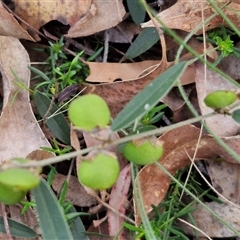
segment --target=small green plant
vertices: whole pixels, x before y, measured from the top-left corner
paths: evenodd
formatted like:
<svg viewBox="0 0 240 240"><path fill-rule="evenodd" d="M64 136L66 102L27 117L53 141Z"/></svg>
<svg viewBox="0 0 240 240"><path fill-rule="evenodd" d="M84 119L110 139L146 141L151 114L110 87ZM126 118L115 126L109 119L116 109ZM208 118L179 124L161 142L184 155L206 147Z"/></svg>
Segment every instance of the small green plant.
<svg viewBox="0 0 240 240"><path fill-rule="evenodd" d="M215 66L225 57L229 56L230 54L235 56L239 58L240 56L240 48L234 46L234 43L232 39L231 40L231 36L236 35L236 33L228 29L222 25L220 27L212 30L208 32L207 38L206 41L211 43L218 48L216 49L220 51L220 54L218 58L215 62L214 64ZM203 38L202 37L198 37L198 39L203 40Z"/></svg>
<svg viewBox="0 0 240 240"><path fill-rule="evenodd" d="M101 152L96 152L98 153L91 152L88 156L84 157L78 169L78 178L81 183L86 186L90 188L98 190L102 190L107 189L113 186L115 183L118 177L120 170L119 164L117 158L114 154L110 152L103 151Z"/></svg>
<svg viewBox="0 0 240 240"><path fill-rule="evenodd" d="M71 61L71 56L64 54L64 43L63 36L60 40L53 43L49 42L49 46L46 50L49 55L46 61L47 65L46 70L43 72L34 67L29 67L31 71L32 71L38 76L34 78L40 78L43 80L35 86L34 91L40 90L50 98L54 95L56 96L62 91L69 86L80 83L80 82L84 82L89 73L88 67L83 63L79 61L79 58L83 56L84 52L78 53Z"/></svg>
<svg viewBox="0 0 240 240"><path fill-rule="evenodd" d="M62 148L64 147L59 147L59 145L56 140L55 137L52 142L53 148L45 147L41 147L42 150L43 148L43 150L51 152L57 155L62 155L71 151L72 149L72 147L68 147Z"/></svg>

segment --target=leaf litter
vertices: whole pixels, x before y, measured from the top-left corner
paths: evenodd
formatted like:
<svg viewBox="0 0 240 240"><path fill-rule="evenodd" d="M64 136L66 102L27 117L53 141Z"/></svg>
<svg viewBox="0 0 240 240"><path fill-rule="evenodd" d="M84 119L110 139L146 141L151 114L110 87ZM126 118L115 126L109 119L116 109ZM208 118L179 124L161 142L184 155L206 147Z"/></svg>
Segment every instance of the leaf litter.
<svg viewBox="0 0 240 240"><path fill-rule="evenodd" d="M41 157L36 157L35 151L44 146L51 147L36 121L29 103L29 95L28 91L17 86L11 68L26 86L29 87L30 73L27 67L30 63L28 55L19 41L15 38L40 41L38 30L52 20L57 20L65 25L71 26L65 34L69 38L88 36L113 27L117 29L123 22L125 11L122 1L103 2L98 0L85 0L83 5L76 2L60 3L54 0L50 5L43 1L31 2L15 1L14 13L29 24L18 23L13 16L0 4L0 49L0 70L2 75L4 88L4 104L0 121L2 138L0 162L17 156L22 157L33 155L33 159L45 159L44 153L39 153ZM196 126L190 125L164 133L160 138L164 143L165 152L163 157L159 162L173 175L180 169L192 162L188 159L197 151L195 161L202 159L213 159L220 156L224 161L217 162L210 160L206 160L208 171L213 185L222 195L235 203L239 204L239 198L237 188L239 166L235 159L219 146L212 137L204 133L201 138L198 147L197 144L200 131ZM89 62L90 74L82 88L88 86L85 92L93 92L103 97L109 105L114 118L131 99L156 77L168 69L175 62L169 62L166 55L168 51L164 37L161 36L162 57L131 63ZM199 2L180 0L171 7L161 11L158 15L165 25L172 29L179 29L189 32L195 31L195 34L201 34L203 30L200 26L202 22L201 12L203 8L204 18L209 20L204 27L206 31L217 27L221 24L227 25L207 1ZM207 69L205 80L203 64L198 62L189 66L181 78L181 84L184 85L190 100L202 115L209 111L203 103L206 94L219 88L238 91L238 88L213 71ZM157 166L153 164L142 168L137 176L142 189L142 195L146 211L151 212L152 204L157 205L163 200L171 181ZM206 124L229 146L239 154L239 125L227 116L219 115L206 120ZM120 156L121 173L118 181L111 191L108 203L121 213L125 214L125 205L128 200L128 195L130 180L129 164ZM203 207L197 206L198 210L193 213L198 227L210 236L215 237L228 237L235 236L209 215ZM182 113L186 107L182 99L176 94L177 90L173 89L162 101L170 107L174 114L173 118L176 122L191 117L191 112ZM214 202L206 204L238 229L238 214L239 210L227 202L222 205ZM240 5L237 1L214 1L239 29L239 16L232 10L239 11ZM108 209L108 224L103 228L106 234L115 235L119 230L124 219ZM220 63L220 68L235 79L239 79L238 74L238 59L230 57ZM109 130L105 129L98 137L84 133L82 137L88 147L98 145L98 138L109 140ZM70 180L70 187L73 191L67 197L77 205L81 190L71 182L76 180ZM71 144L76 150L80 150L79 137L71 128L70 134ZM132 26L126 37L130 43L134 35L139 34L141 30ZM57 175L53 185L56 191L59 191L59 187L65 178L61 175ZM113 31L110 41L115 42L125 42L124 38L118 41L120 34ZM83 189L81 201L88 202L88 190ZM137 226L141 223L136 206L134 210ZM194 235L193 230L185 225L180 226L191 235ZM153 23L149 21L140 25L144 27L154 27ZM204 46L199 44L199 53L203 54L205 50ZM193 58L188 54L180 56L182 60ZM119 239L130 237L123 232ZM110 149L117 154L119 154L116 146ZM114 140L120 137L117 133L111 136ZM212 220L202 224L201 218ZM78 156L76 166L82 159ZM91 197L93 204L97 201ZM13 218L17 211L13 211ZM27 224L30 226L31 218ZM27 12L24 8L28 5ZM12 98L16 96L12 104Z"/></svg>

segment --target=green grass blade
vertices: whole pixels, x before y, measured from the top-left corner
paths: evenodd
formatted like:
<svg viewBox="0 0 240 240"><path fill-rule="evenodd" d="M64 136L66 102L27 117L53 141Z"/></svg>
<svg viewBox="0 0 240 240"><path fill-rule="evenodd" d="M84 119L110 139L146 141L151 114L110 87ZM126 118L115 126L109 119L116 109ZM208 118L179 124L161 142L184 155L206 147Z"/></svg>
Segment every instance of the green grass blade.
<svg viewBox="0 0 240 240"><path fill-rule="evenodd" d="M23 224L12 219L8 218L8 222L11 235L13 236L25 238L32 238L36 237L37 234L36 233L34 230ZM6 233L4 225L3 218L4 217L0 216L0 232L5 233Z"/></svg>
<svg viewBox="0 0 240 240"><path fill-rule="evenodd" d="M117 131L129 125L137 119L141 117L145 114L162 98L168 93L179 78L182 74L187 66L187 62L181 62L173 66L168 69L155 79L149 84L129 102L126 106L117 116L113 121L111 127L112 131Z"/></svg>
<svg viewBox="0 0 240 240"><path fill-rule="evenodd" d="M72 233L74 239L77 240L81 239L82 240L89 240L88 236L82 232L85 232L86 231L84 226L82 222L80 217L76 217L70 224L70 229ZM71 207L70 211L74 213L76 213L76 211L74 207Z"/></svg>
<svg viewBox="0 0 240 240"><path fill-rule="evenodd" d="M131 59L136 57L147 51L149 49L159 40L159 35L156 29L154 28L146 28L141 32L129 48L125 54L127 58Z"/></svg>
<svg viewBox="0 0 240 240"><path fill-rule="evenodd" d="M39 223L42 234L44 240L55 239L60 239L74 240L72 235L68 224L64 215L62 207L58 203L58 201L56 197L49 186L44 179L42 179L39 186L32 190L33 196L36 203L37 217L38 215Z"/></svg>
<svg viewBox="0 0 240 240"><path fill-rule="evenodd" d="M44 80L48 82L52 82L51 81L47 75L38 69L34 67L29 66L28 68L33 72L39 76Z"/></svg>
<svg viewBox="0 0 240 240"><path fill-rule="evenodd" d="M48 119L47 118L46 124L51 131L55 136L57 138L66 144L70 144L70 128L63 114L62 113L58 113L58 114ZM50 105L51 101L48 97L41 93L42 92L37 91L34 97L37 108L41 117L43 118L48 110L48 109ZM54 104L53 104L52 108L49 112L49 114L52 114L57 111L58 107Z"/></svg>

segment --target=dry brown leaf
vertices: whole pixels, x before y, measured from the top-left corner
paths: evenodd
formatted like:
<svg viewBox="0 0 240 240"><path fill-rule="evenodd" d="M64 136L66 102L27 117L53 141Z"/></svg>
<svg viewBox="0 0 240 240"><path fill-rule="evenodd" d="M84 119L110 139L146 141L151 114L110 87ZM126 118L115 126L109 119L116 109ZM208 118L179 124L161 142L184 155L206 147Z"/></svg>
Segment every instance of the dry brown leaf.
<svg viewBox="0 0 240 240"><path fill-rule="evenodd" d="M164 154L159 163L174 176L177 170L191 163L188 156L193 157L197 147L196 160L213 158L219 156L223 157L227 161L236 163L236 160L215 142L215 141L211 136L207 135L202 136L198 147L197 143L200 132L200 130L192 125L188 125L165 133L159 138L164 144ZM144 205L147 212L152 210L151 204L158 205L162 200L164 198L169 186L171 179L161 170L154 164L143 167L137 177L139 181L141 188ZM240 153L240 136L235 136L237 137L224 138L225 143L238 154ZM136 221L138 225L141 221L136 210Z"/></svg>
<svg viewBox="0 0 240 240"><path fill-rule="evenodd" d="M81 20L76 22L75 24L71 26L66 37L70 37L70 38L86 36L91 35L97 32L105 30L117 25L118 23L122 21L125 14L126 13L123 5L121 0L101 1L103 0L92 0L92 4L90 9L84 16ZM78 18L80 16L79 12L78 14Z"/></svg>
<svg viewBox="0 0 240 240"><path fill-rule="evenodd" d="M162 101L164 103L170 108L173 112L182 107L185 103L185 102L182 97L177 87L174 87L168 94L168 95L163 98ZM193 89L193 85L186 85L184 89L187 97L188 97Z"/></svg>
<svg viewBox="0 0 240 240"><path fill-rule="evenodd" d="M85 18L87 15L91 14L90 11L93 5L92 0L72 1L59 1L55 0L49 1L30 1L32 0L25 1L18 0L14 1L15 5L14 11L17 15L28 23L32 27L38 30L40 27L53 20L57 20L65 25L69 24L70 26L75 24L78 21ZM24 25L22 26L30 32L36 40L40 40L38 33L33 32L28 26Z"/></svg>
<svg viewBox="0 0 240 240"><path fill-rule="evenodd" d="M113 80L120 80L122 81L133 80L137 79L140 75L142 73L147 69L155 66L160 63L158 62L160 61L152 60L153 61L149 60L150 61L145 61L133 63L106 63L92 62L88 62L88 65L90 69L90 74L85 81L89 82L93 82L104 83L106 82L111 83L115 81Z"/></svg>
<svg viewBox="0 0 240 240"><path fill-rule="evenodd" d="M239 88L221 76L213 70L206 69L206 80L204 73L205 71L204 64L198 62L195 64L196 68L196 76L195 80L198 99L200 110L203 115L212 112L212 109L206 106L204 102L206 95L214 91L219 90L239 91ZM205 120L208 127L217 135L223 137L236 135L240 130L240 124L233 120L231 116L220 114L222 115L217 115L212 117Z"/></svg>
<svg viewBox="0 0 240 240"><path fill-rule="evenodd" d="M180 122L184 120L190 119L191 118L195 116L193 114L185 102L184 104L180 106L173 111L173 122ZM189 100L195 109L198 113L199 115L200 113L200 111L197 97L196 88L194 87L188 96ZM200 126L200 123L196 123L193 125L201 127ZM190 86L189 87L190 89Z"/></svg>
<svg viewBox="0 0 240 240"><path fill-rule="evenodd" d="M16 38L29 40L34 41L32 37L29 35L27 31L22 28L14 17L3 7L2 2L0 2L0 35L5 36L14 37Z"/></svg>
<svg viewBox="0 0 240 240"><path fill-rule="evenodd" d="M131 182L131 178L130 165L127 165L120 173L119 177L116 183L113 187L110 196L109 205L115 209L119 212L123 214L125 214L126 208L126 204L128 200L128 195L129 189ZM125 219L117 214L110 210L109 209L107 214L108 216L109 233L111 236L115 236L118 234L122 227L122 223L123 223ZM124 231L123 230L118 238L120 240L125 240L126 238Z"/></svg>
<svg viewBox="0 0 240 240"><path fill-rule="evenodd" d="M134 35L139 34L142 30L140 26L128 21L125 21L121 22L116 26L108 30L109 38L109 42L120 43L131 43L134 36Z"/></svg>
<svg viewBox="0 0 240 240"><path fill-rule="evenodd" d="M29 58L27 53L17 38L5 37L1 36L0 39L0 70L3 78L4 90L4 104L0 121L0 130L1 128L0 136L2 143L0 149L1 153L0 160L0 164L3 160L7 160L14 157L25 157L32 151L44 146L50 147L49 143L45 137L36 120L29 102L29 92L15 84L16 80L12 74L11 69L15 72L25 86L29 88L30 72L28 68L29 64ZM14 100L14 96L18 92L18 93Z"/></svg>
<svg viewBox="0 0 240 240"><path fill-rule="evenodd" d="M89 35L112 27L116 25L121 21L125 11L121 0L108 1L94 0L88 0L76 1L72 0L64 1L59 1L55 0L49 1L30 1L32 0L25 1L17 0L13 2L15 3L14 11L17 15L28 23L32 27L38 30L41 27L47 23L53 20L57 20L65 25L70 25L71 27L68 32L67 37L77 37ZM39 40L39 37L37 33L33 33L32 29L25 25L23 25L33 36L37 40Z"/></svg>
<svg viewBox="0 0 240 240"><path fill-rule="evenodd" d="M222 59L219 65L219 68L225 73L232 78L236 80L239 80L240 78L240 74L239 70L240 66L240 59L232 54ZM240 48L240 42L239 42L234 46Z"/></svg>
<svg viewBox="0 0 240 240"><path fill-rule="evenodd" d="M38 221L37 221L35 213L34 213L32 208L28 208L26 212L23 214L21 213L24 206L22 204L18 203L18 204L7 206L5 206L5 207L8 217L14 220L26 225L31 228L35 231L37 232L37 236L34 238L31 239L33 240L41 240L40 230L38 227ZM4 240L9 239L7 235L3 233L0 233L0 240ZM12 236L12 239L15 240L27 240L30 238L26 238L16 237ZM2 208L0 208L0 215L2 215Z"/></svg>
<svg viewBox="0 0 240 240"><path fill-rule="evenodd" d="M124 107L128 102L130 100L139 92L149 83L156 77L162 73L162 72L168 68L168 64L167 62L163 62L159 64L159 65L154 71L147 75L138 79L134 80L118 82L95 85L88 84L87 87L87 92L92 92L102 97L107 103L111 111L112 118L113 117L115 117ZM83 85L83 87L86 87L86 85Z"/></svg>
<svg viewBox="0 0 240 240"><path fill-rule="evenodd" d="M200 1L184 0L178 0L176 4L166 10L161 12L157 15L162 22L169 28L174 29L180 29L188 32L192 32L196 28L202 24L202 8L204 11L204 16L205 20L212 16L216 13L207 0ZM240 3L232 2L227 0L223 0L219 1L216 0L211 2L215 3L214 4L221 8L224 4L229 3L226 7L222 10L224 15L228 17L233 23L236 27L240 27L240 18L238 14L236 14L240 8ZM205 31L213 29L220 26L222 24L228 26L221 16L217 15L218 16L213 17L210 21L205 24ZM145 28L146 27L155 27L151 20L147 22L142 24L141 27ZM202 34L203 30L201 26L200 28L196 33L197 35ZM160 28L162 26L159 24Z"/></svg>
<svg viewBox="0 0 240 240"><path fill-rule="evenodd" d="M91 207L91 206L96 204L97 202L95 198L87 193L82 185L80 184L78 179L76 178L78 177L71 176L68 183L68 187L66 195L66 200L71 202L73 205L83 207ZM58 193L60 193L62 187L65 180L66 180L66 176L61 174L57 174L56 176L55 174L52 184L53 189Z"/></svg>
<svg viewBox="0 0 240 240"><path fill-rule="evenodd" d="M163 58L157 65L155 61L152 61L155 65L151 66L143 71L139 77L136 76L143 70L145 64L151 64L151 61L146 61L139 63L128 63L124 64L116 63L90 63L91 74L87 80L98 82L101 80L105 82L112 81L119 78L124 81L109 83L97 84L83 84L81 88L87 87L86 92L94 93L104 98L110 108L113 119L135 95L140 92L143 88L171 66L173 65L173 62L168 62L166 58L165 54L163 54ZM194 82L195 76L195 69L194 65L189 65L183 74L180 79L182 85L190 84L190 83ZM164 53L166 53L165 40L163 35L161 35L162 51ZM186 59L191 59L192 55L188 54L183 56L183 61L186 57ZM202 53L203 48L201 44L196 50ZM136 66L138 66L140 70L135 69Z"/></svg>

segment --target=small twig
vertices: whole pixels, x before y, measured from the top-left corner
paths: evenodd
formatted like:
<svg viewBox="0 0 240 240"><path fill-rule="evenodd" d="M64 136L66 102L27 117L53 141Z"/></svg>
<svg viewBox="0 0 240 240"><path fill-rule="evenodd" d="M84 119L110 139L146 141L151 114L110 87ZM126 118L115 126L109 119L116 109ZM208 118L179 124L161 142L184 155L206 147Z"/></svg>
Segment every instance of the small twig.
<svg viewBox="0 0 240 240"><path fill-rule="evenodd" d="M7 215L6 212L5 206L2 202L1 204L1 208L3 220L6 233L7 237L8 240L12 240L12 236L11 235L9 226L8 221Z"/></svg>
<svg viewBox="0 0 240 240"><path fill-rule="evenodd" d="M58 89L59 83L56 83L54 95L53 95L49 106L43 118L43 123L45 124L47 120L47 117L52 108L54 104L54 100L56 99L56 95L58 91Z"/></svg>
<svg viewBox="0 0 240 240"><path fill-rule="evenodd" d="M103 58L103 62L107 62L108 57L109 45L109 32L110 31L106 30L104 32L104 49Z"/></svg>
<svg viewBox="0 0 240 240"><path fill-rule="evenodd" d="M104 145L105 147L107 146L111 146L116 145L130 141L134 139L138 139L157 134L161 134L168 131L196 122L198 122L206 118L208 118L216 115L218 113L214 112L211 112L211 113L201 116L196 117L192 119L190 119L168 126L158 129L151 130L149 131L134 135L130 135L119 139L113 142L110 142ZM36 161L32 160L32 161L25 163L19 164L16 162L13 163L15 167L21 165L21 167L43 167L52 164L81 155L85 154L89 152L94 149L102 148L104 146L101 144L99 145L80 150L73 152L67 153L63 155L58 155L60 156L50 158L40 161ZM9 166L9 167L13 167L13 166Z"/></svg>

